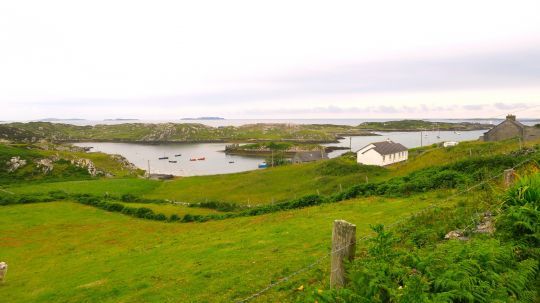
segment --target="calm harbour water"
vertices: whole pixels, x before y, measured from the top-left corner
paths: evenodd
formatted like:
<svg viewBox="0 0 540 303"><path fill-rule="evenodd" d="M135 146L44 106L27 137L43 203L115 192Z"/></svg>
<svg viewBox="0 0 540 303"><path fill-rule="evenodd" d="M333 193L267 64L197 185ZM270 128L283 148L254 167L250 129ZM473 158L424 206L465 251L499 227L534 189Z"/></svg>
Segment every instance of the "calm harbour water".
<svg viewBox="0 0 540 303"><path fill-rule="evenodd" d="M120 154L138 167L147 170L149 160L151 173L163 173L181 176L208 175L233 173L258 169L258 164L263 162L264 158L227 155L223 152L227 143L173 143L156 145L129 143L109 143L88 142L84 143L76 143L76 146L93 147L92 151L98 151L113 154ZM370 143L389 139L402 144L409 148L420 146L422 140L423 146L439 142L473 140L477 139L486 131L472 131L457 133L449 131L424 132L422 136L417 132L379 132L380 136L356 136L351 139L347 137L338 143L324 144L328 146L340 146L347 147L351 144L353 152ZM330 157L335 157L347 151L339 150L329 154ZM190 158L198 158L205 157L204 161L190 161ZM166 160L157 159L164 156L170 158ZM177 161L177 163L169 163L169 160ZM182 156L175 157L178 153Z"/></svg>

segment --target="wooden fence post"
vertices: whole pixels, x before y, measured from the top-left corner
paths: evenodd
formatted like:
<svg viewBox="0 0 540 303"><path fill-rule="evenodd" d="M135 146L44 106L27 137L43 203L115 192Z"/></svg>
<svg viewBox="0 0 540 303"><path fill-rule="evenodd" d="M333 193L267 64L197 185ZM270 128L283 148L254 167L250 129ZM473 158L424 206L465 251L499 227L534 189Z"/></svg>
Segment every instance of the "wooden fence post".
<svg viewBox="0 0 540 303"><path fill-rule="evenodd" d="M515 173L514 169L506 169L504 172L504 184L505 188L507 188L511 186L515 179Z"/></svg>
<svg viewBox="0 0 540 303"><path fill-rule="evenodd" d="M5 277L7 273L8 266L6 262L0 262L0 283L3 283L5 279Z"/></svg>
<svg viewBox="0 0 540 303"><path fill-rule="evenodd" d="M331 269L330 284L331 288L339 288L344 286L346 282L345 275L344 260L352 261L355 255L356 243L356 225L355 225L343 220L335 220L333 225L332 240Z"/></svg>

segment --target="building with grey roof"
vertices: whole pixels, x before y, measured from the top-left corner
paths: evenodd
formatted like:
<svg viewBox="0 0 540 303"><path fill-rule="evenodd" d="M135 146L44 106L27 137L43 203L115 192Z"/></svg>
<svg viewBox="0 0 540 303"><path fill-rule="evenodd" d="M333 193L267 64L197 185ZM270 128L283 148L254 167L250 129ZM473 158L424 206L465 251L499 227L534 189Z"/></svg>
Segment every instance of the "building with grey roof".
<svg viewBox="0 0 540 303"><path fill-rule="evenodd" d="M408 159L408 149L401 144L388 140L386 141L371 143L365 146L357 151L357 162L361 164L370 165L386 166L395 163L404 161Z"/></svg>

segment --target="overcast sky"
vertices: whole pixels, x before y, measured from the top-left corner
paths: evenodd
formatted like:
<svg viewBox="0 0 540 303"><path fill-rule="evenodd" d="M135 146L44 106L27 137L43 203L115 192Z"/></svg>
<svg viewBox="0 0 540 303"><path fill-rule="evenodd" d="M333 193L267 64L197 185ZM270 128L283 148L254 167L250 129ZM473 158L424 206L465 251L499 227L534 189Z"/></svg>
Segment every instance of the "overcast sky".
<svg viewBox="0 0 540 303"><path fill-rule="evenodd" d="M294 0L250 1L135 1L18 0L0 1L0 120L34 119L47 117L99 119L112 118L171 119L194 116L222 116L228 118L427 118L493 117L516 111L519 117L540 118L540 1L455 0L451 1L335 1Z"/></svg>

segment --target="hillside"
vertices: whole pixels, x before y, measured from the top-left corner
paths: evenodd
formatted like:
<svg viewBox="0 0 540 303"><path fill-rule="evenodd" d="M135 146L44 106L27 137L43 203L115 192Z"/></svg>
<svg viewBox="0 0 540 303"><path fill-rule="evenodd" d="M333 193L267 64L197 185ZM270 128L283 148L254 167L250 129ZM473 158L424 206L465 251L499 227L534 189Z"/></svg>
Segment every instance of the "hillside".
<svg viewBox="0 0 540 303"><path fill-rule="evenodd" d="M82 149L70 146L64 146L49 144L0 144L0 184L6 185L8 184L32 181L44 182L89 179L96 179L100 177L133 177L142 174L142 171L136 168L124 158L118 155L110 155L102 153L86 153Z"/></svg>
<svg viewBox="0 0 540 303"><path fill-rule="evenodd" d="M502 235L484 236L466 243L442 242L447 231L467 227L472 222L478 222L477 215L501 205L501 171L515 166L519 177L537 172L540 153L530 145L519 151L514 141L494 143L470 142L451 148L426 147L412 150L410 162L386 168L359 166L348 156L310 164L294 165L225 176L191 177L162 182L135 178L108 178L55 182L29 182L7 185L0 194L0 258L10 264L9 279L1 287L10 302L89 301L112 302L160 302L170 300L208 302L236 301L249 297L274 282L280 282L255 298L252 302L301 301L338 302L345 294L328 290L329 264L328 256L333 220L344 219L357 225L359 262L374 252L373 241L360 239L381 235L381 231L370 229L378 224L390 225L401 241L393 243L399 256L405 251L415 251L422 260L434 260L428 254L440 245L449 249L469 249L474 256L484 248L494 249ZM499 264L494 273L515 271L519 263L509 252L513 248L504 246L506 264ZM173 204L163 200L189 198L200 202L207 194L222 198L193 205ZM243 199L260 193L260 206ZM515 289L531 288L531 277L523 277L524 284ZM458 283L459 278L448 277L447 281ZM351 291L362 293L363 289L351 287ZM283 280L301 269L305 271ZM272 201L271 197L279 195L283 198ZM452 262L436 264L441 268ZM324 181L312 183L317 177ZM393 280L384 281L392 285ZM370 181L365 183L366 174Z"/></svg>
<svg viewBox="0 0 540 303"><path fill-rule="evenodd" d="M354 136L375 135L369 131L410 131L424 129L432 129L438 126L442 130L468 130L489 129L491 125L472 123L436 123L418 120L406 120L402 121L378 122L367 122L357 126L322 124L250 124L239 126L212 127L195 123L164 123L158 124L136 123L128 123L112 125L78 126L67 124L44 122L16 123L0 124L0 139L8 140L16 142L36 142L40 140L47 140L56 142L93 141L132 142L237 142L264 141L285 141L307 143L330 143L335 142L343 136L353 135Z"/></svg>
<svg viewBox="0 0 540 303"><path fill-rule="evenodd" d="M128 123L112 125L78 126L66 124L43 122L31 122L29 123L13 123L0 125L0 138L20 142L34 142L40 140L49 140L57 142L74 141L106 141L129 142L210 142L239 141L276 140L300 142L335 142L340 136L348 134L353 135L371 135L371 133L351 126L337 125L252 124L239 126L213 127L195 123L166 123L158 124Z"/></svg>
<svg viewBox="0 0 540 303"><path fill-rule="evenodd" d="M421 120L402 120L398 121L376 122L365 122L359 125L358 128L373 131L418 131L423 130L434 131L438 130L445 131L460 131L483 130L489 129L493 127L493 125L489 124L462 122L458 123L440 122L433 122Z"/></svg>

